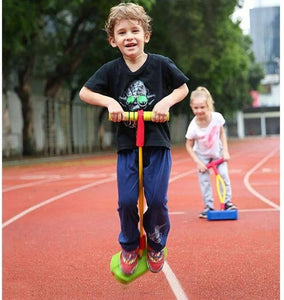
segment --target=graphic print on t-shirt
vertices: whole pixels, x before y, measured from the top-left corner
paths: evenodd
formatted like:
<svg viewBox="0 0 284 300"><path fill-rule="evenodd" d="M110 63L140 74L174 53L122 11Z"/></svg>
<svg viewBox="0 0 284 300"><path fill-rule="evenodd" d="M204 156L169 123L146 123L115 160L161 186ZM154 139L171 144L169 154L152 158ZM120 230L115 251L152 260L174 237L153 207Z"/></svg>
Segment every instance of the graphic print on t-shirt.
<svg viewBox="0 0 284 300"><path fill-rule="evenodd" d="M212 148L214 144L218 137L218 128L215 124L215 126L213 126L209 133L203 136L202 139L205 146L206 147L210 149Z"/></svg>
<svg viewBox="0 0 284 300"><path fill-rule="evenodd" d="M125 112L126 111L137 111L141 109L143 110L147 110L147 106L148 108L155 100L155 95L151 94L149 90L141 80L134 80L128 87L125 91L122 96L119 97L119 102L122 106ZM136 125L132 122L125 122L125 125L129 127L133 127Z"/></svg>

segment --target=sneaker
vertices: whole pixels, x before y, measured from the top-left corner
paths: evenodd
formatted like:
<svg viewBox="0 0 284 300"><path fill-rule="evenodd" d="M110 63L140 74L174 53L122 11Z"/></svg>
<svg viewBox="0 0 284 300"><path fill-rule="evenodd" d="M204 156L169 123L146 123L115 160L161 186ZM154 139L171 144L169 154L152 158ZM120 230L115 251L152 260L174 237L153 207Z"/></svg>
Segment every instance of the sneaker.
<svg viewBox="0 0 284 300"><path fill-rule="evenodd" d="M122 249L120 257L120 267L123 274L128 275L132 275L135 271L137 267L138 261L138 252L139 248L136 249L132 251L127 251L123 249Z"/></svg>
<svg viewBox="0 0 284 300"><path fill-rule="evenodd" d="M225 210L237 210L237 208L233 203L229 202L228 202L226 203L225 204Z"/></svg>
<svg viewBox="0 0 284 300"><path fill-rule="evenodd" d="M211 208L204 208L206 209L199 214L199 218L207 219L207 212L210 210L211 211L215 210Z"/></svg>
<svg viewBox="0 0 284 300"><path fill-rule="evenodd" d="M148 246L147 255L147 264L150 271L154 273L158 273L163 268L164 262L164 250L157 252L149 247Z"/></svg>

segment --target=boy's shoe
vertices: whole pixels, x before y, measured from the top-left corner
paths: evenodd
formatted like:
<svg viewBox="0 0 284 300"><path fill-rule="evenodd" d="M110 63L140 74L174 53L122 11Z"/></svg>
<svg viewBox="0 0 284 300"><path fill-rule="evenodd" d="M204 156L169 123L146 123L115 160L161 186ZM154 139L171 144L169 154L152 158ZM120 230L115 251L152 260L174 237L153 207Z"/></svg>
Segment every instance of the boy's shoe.
<svg viewBox="0 0 284 300"><path fill-rule="evenodd" d="M232 202L229 202L225 203L225 210L237 210L237 208Z"/></svg>
<svg viewBox="0 0 284 300"><path fill-rule="evenodd" d="M123 249L122 249L120 257L120 267L123 274L128 275L132 275L135 271L137 267L138 261L138 252L139 248L136 249L132 251L127 251Z"/></svg>
<svg viewBox="0 0 284 300"><path fill-rule="evenodd" d="M164 262L164 250L157 252L151 248L149 247L148 246L147 253L147 264L150 271L154 273L158 273L163 268Z"/></svg>
<svg viewBox="0 0 284 300"><path fill-rule="evenodd" d="M208 208L204 208L206 209L199 214L199 218L207 219L207 213L208 211L212 211L215 209L210 208L206 207Z"/></svg>

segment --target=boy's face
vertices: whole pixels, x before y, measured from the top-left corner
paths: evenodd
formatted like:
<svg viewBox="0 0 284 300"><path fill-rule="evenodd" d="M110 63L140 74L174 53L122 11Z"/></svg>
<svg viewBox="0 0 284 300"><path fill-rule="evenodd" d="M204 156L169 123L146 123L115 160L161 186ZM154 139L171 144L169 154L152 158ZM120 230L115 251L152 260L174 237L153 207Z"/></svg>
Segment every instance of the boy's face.
<svg viewBox="0 0 284 300"><path fill-rule="evenodd" d="M150 38L150 33L144 31L143 27L140 25L138 20L132 20L122 19L115 24L114 29L114 36L109 38L109 42L112 47L118 47L123 56L130 58L134 58L144 53L144 44L149 42Z"/></svg>

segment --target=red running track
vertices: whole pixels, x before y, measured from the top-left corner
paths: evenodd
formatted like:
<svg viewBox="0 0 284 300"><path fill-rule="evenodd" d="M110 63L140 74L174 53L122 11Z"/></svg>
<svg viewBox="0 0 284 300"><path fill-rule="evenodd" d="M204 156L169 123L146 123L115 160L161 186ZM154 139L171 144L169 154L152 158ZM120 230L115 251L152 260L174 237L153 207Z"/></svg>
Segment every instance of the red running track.
<svg viewBox="0 0 284 300"><path fill-rule="evenodd" d="M119 229L119 221L116 209L117 202L115 177L116 155L112 154L56 162L40 163L9 167L3 167L3 203L2 214L3 268L2 295L4 300L13 299L161 299L212 299L216 300L233 299L280 299L279 240L279 218L280 214L279 187L279 137L229 140L231 158L229 165L233 191L233 202L239 207L239 219L235 221L210 221L198 219L198 214L203 208L194 164L187 154L184 147L173 148L173 164L169 192L169 204L171 223L171 230L167 246L168 250L168 258L163 271L158 274L147 273L128 285L122 285L113 278L109 270L110 257L120 250L117 240Z"/></svg>

